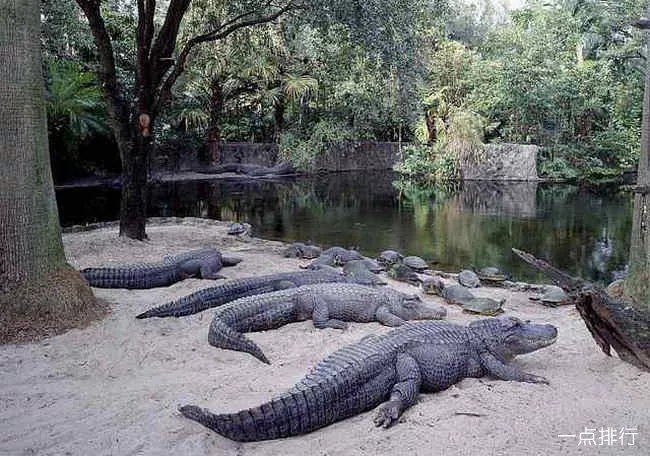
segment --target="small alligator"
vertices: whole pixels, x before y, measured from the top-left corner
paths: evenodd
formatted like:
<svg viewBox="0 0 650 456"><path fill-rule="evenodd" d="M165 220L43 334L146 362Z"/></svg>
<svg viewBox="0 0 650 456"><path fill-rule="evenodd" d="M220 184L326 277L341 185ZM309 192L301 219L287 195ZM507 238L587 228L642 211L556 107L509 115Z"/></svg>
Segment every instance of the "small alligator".
<svg viewBox="0 0 650 456"><path fill-rule="evenodd" d="M230 280L218 286L202 289L176 300L148 310L135 317L139 319L154 317L179 317L194 314L210 308L217 307L239 298L317 283L337 282L360 283L360 279L343 275L336 270L325 269L317 270L298 271L279 273L256 277L243 278Z"/></svg>
<svg viewBox="0 0 650 456"><path fill-rule="evenodd" d="M205 279L213 279L226 278L216 273L224 266L233 266L239 263L241 259L223 257L220 252L212 248L202 248L176 255L165 256L162 262L154 263L146 263L127 265L119 267L111 267L89 268L83 269L81 273L92 287L107 288L146 289L167 286L190 277L199 277Z"/></svg>
<svg viewBox="0 0 650 456"><path fill-rule="evenodd" d="M209 343L215 347L247 352L263 362L271 364L259 347L241 333L274 329L289 323L312 319L315 327L319 329L328 328L347 329L347 322L359 322L363 323L377 321L388 326L400 326L408 320L441 319L445 317L447 311L441 307L435 309L425 305L417 295L409 295L387 288L378 288L355 284L339 283L323 283L242 298L218 308L211 324L208 336Z"/></svg>
<svg viewBox="0 0 650 456"><path fill-rule="evenodd" d="M179 409L184 416L198 422L224 436L235 441L257 441L287 437L307 433L381 405L374 419L375 426L388 427L396 422L405 410L414 404L420 391L438 392L445 389L467 377L480 377L488 375L504 380L537 383L549 383L545 378L524 372L506 362L518 355L528 353L555 343L558 330L551 325L535 324L512 317L503 317L478 320L464 326L438 321L410 322L381 336L367 336L357 343L338 350L315 366L313 370L286 393L260 406L234 413L216 414L193 405L186 405Z"/></svg>

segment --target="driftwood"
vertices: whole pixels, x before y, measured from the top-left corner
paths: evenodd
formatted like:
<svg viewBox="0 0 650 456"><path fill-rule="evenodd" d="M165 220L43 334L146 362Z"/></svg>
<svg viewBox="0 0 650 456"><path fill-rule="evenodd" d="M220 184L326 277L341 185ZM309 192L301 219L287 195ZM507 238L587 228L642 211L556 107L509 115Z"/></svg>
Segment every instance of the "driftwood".
<svg viewBox="0 0 650 456"><path fill-rule="evenodd" d="M557 285L562 288L573 298L578 311L596 342L607 356L611 356L611 347L615 350L621 359L644 370L650 371L650 314L635 307L633 303L614 298L608 295L603 288L571 276L542 260L536 258L532 255L513 248L513 252L546 275Z"/></svg>

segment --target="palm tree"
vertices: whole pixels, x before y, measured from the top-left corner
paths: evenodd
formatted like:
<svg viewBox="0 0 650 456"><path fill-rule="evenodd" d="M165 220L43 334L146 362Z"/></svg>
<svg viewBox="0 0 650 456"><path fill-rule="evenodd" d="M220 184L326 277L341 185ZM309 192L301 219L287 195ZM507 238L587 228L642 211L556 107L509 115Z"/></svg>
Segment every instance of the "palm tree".
<svg viewBox="0 0 650 456"><path fill-rule="evenodd" d="M13 340L23 332L38 333L43 330L69 328L86 320L89 314L97 314L97 304L87 283L65 260L48 154L47 125L41 66L39 0L26 0L19 2L3 2L0 18L0 129L0 148L3 164L0 168L0 294L0 341Z"/></svg>

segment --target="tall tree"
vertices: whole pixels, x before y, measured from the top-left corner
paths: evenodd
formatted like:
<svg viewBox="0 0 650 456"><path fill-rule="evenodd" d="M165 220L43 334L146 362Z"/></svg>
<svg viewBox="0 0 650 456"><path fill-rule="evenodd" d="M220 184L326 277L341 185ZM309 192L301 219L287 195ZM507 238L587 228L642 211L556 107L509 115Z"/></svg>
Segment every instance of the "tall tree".
<svg viewBox="0 0 650 456"><path fill-rule="evenodd" d="M55 198L48 151L47 126L41 61L39 0L0 0L0 119L0 152L3 160L0 169L0 294L0 341L11 340L21 333L35 328L40 329L72 327L90 313L96 313L96 302L88 285L78 272L66 265Z"/></svg>
<svg viewBox="0 0 650 456"><path fill-rule="evenodd" d="M155 121L161 109L169 100L174 84L185 69L188 57L202 43L220 41L240 29L272 21L294 7L294 0L279 1L279 6L269 1L237 2L224 2L227 16L217 23L206 23L203 29L184 43L176 54L181 23L190 6L191 0L170 0L162 24L156 32L156 0L137 0L137 28L135 42L137 51L136 73L131 96L126 93L118 80L113 45L100 8L101 0L76 0L87 18L98 50L99 60L98 74L104 90L109 116L109 122L120 151L123 169L120 221L120 235L142 240L145 236L148 160L152 146ZM227 8L232 4L243 9Z"/></svg>
<svg viewBox="0 0 650 456"><path fill-rule="evenodd" d="M650 58L646 58L645 86L643 108L641 153L638 166L637 188L634 200L634 211L628 276L626 280L626 293L634 298L639 309L650 313ZM644 18L639 21L637 25L641 28L646 30L646 41L650 40L650 19ZM647 14L650 18L650 0L649 0Z"/></svg>

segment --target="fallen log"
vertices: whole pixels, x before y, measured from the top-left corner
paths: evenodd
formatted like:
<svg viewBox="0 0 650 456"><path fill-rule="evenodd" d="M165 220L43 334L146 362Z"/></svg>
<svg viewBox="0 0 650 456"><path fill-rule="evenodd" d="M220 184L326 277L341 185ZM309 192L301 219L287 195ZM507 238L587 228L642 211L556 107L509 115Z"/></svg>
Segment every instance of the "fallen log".
<svg viewBox="0 0 650 456"><path fill-rule="evenodd" d="M578 311L595 341L606 355L611 356L612 347L621 359L646 371L650 371L650 314L639 309L631 302L613 298L601 287L572 276L554 267L545 261L536 258L531 254L512 248L513 252L525 261L549 277L554 283L562 288L573 298Z"/></svg>

